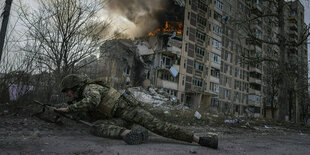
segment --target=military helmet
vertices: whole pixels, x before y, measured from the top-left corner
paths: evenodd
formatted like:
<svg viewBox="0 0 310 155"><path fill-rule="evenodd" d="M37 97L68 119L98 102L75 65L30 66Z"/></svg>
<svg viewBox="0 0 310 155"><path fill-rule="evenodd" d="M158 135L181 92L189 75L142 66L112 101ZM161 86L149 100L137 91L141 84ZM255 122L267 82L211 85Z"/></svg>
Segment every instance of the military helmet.
<svg viewBox="0 0 310 155"><path fill-rule="evenodd" d="M64 92L69 89L71 89L78 86L81 86L87 82L88 78L86 75L70 74L66 76L62 79L61 84L61 91Z"/></svg>

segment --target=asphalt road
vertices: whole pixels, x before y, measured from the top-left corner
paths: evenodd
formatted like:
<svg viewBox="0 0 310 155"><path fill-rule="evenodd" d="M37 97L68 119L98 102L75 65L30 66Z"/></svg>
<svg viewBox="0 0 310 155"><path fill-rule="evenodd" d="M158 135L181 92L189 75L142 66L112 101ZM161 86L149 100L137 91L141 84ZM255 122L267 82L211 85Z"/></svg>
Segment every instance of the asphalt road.
<svg viewBox="0 0 310 155"><path fill-rule="evenodd" d="M4 117L0 116L0 154L88 154L109 154L122 155L137 154L146 155L196 154L284 154L310 154L310 135L296 131L288 130L283 128L265 129L263 127L253 130L231 127L227 128L207 127L199 127L187 126L188 129L195 131L198 135L202 135L209 131L217 132L219 135L219 148L216 150L204 147L194 144L180 142L168 139L155 135L151 135L150 139L147 143L139 145L127 145L121 140L110 139L98 137L89 134L87 127L80 125L72 124L68 124L64 126L57 126L54 124L49 124L32 118Z"/></svg>

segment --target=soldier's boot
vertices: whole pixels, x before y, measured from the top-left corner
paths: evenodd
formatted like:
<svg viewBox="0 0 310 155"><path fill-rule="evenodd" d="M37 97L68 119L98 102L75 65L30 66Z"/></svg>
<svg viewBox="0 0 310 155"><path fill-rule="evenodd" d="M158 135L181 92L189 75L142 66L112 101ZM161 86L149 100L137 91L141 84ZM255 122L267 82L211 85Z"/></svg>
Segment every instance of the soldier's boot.
<svg viewBox="0 0 310 155"><path fill-rule="evenodd" d="M199 145L204 146L216 149L218 148L218 136L216 135L211 135L207 137L200 137L199 139L199 143L197 144L201 144Z"/></svg>
<svg viewBox="0 0 310 155"><path fill-rule="evenodd" d="M143 143L147 141L148 139L148 131L146 130L133 130L131 131L123 137L123 139L127 144L131 145L135 145Z"/></svg>

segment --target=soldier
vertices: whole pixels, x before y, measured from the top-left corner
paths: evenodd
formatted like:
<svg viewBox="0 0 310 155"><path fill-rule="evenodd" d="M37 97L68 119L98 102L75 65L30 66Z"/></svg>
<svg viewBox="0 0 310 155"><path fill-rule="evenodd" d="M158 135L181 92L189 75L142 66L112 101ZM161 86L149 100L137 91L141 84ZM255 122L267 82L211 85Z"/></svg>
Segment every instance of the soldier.
<svg viewBox="0 0 310 155"><path fill-rule="evenodd" d="M176 125L171 124L167 122L164 122L155 117L149 112L140 107L138 101L131 96L124 93L122 94L113 88L99 82L92 82L86 77L80 75L72 74L63 78L61 83L62 91L70 98L71 104L65 108L57 108L58 111L69 113L75 113L80 117L89 121L93 122L94 126L91 130L92 133L98 136L109 138L114 138L123 139L128 144L140 144L146 141L148 137L148 132L141 130L130 130L129 127L134 123L138 124L155 133L162 136L191 143L195 142L201 145L217 149L218 145L218 139L216 135L210 135L206 137L199 137L188 131Z"/></svg>

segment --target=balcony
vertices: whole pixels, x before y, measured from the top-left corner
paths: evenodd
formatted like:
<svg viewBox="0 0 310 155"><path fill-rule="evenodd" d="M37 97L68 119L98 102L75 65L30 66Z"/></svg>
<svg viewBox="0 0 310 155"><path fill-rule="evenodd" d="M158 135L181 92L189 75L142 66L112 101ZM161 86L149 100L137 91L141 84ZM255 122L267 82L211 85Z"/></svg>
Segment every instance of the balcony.
<svg viewBox="0 0 310 155"><path fill-rule="evenodd" d="M289 21L293 23L297 23L297 21L298 21L296 16L289 16Z"/></svg>
<svg viewBox="0 0 310 155"><path fill-rule="evenodd" d="M254 83L261 84L262 81L261 80L256 78L250 77L249 80L250 83Z"/></svg>
<svg viewBox="0 0 310 155"><path fill-rule="evenodd" d="M161 78L157 78L157 87L161 88L165 88L169 89L178 90L178 84L179 83L170 81L159 79Z"/></svg>
<svg viewBox="0 0 310 155"><path fill-rule="evenodd" d="M255 102L251 100L248 100L248 104L251 106L255 106L260 107L261 106L261 102Z"/></svg>
<svg viewBox="0 0 310 155"><path fill-rule="evenodd" d="M204 93L204 91L203 87L200 87L192 85L193 86L189 89L184 90L188 93Z"/></svg>
<svg viewBox="0 0 310 155"><path fill-rule="evenodd" d="M250 88L249 89L249 94L261 95L261 91Z"/></svg>
<svg viewBox="0 0 310 155"><path fill-rule="evenodd" d="M198 30L202 31L203 32L204 32L206 28L207 27L199 23L197 25Z"/></svg>
<svg viewBox="0 0 310 155"><path fill-rule="evenodd" d="M210 82L216 83L219 84L219 78L212 76L210 76Z"/></svg>
<svg viewBox="0 0 310 155"><path fill-rule="evenodd" d="M298 30L297 24L295 23L290 23L290 29L296 31Z"/></svg>
<svg viewBox="0 0 310 155"><path fill-rule="evenodd" d="M250 72L253 72L262 73L261 69L254 67L250 66L249 69Z"/></svg>
<svg viewBox="0 0 310 155"><path fill-rule="evenodd" d="M211 67L213 67L219 69L220 69L221 66L222 65L212 61L211 63Z"/></svg>
<svg viewBox="0 0 310 155"><path fill-rule="evenodd" d="M172 47L167 47L167 51L177 55L181 55L181 48L179 48L175 46L170 46Z"/></svg>
<svg viewBox="0 0 310 155"><path fill-rule="evenodd" d="M201 46L204 47L204 45L205 41L201 39L197 38L196 39L196 43Z"/></svg>
<svg viewBox="0 0 310 155"><path fill-rule="evenodd" d="M297 37L293 36L295 35L290 35L290 37L289 41L296 44L298 43L298 41Z"/></svg>

